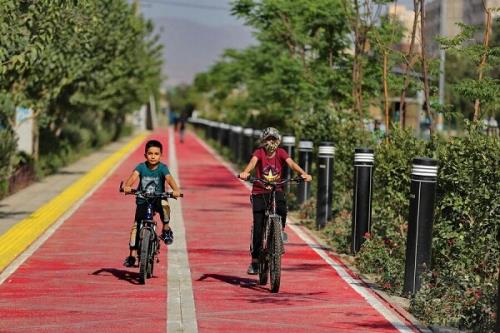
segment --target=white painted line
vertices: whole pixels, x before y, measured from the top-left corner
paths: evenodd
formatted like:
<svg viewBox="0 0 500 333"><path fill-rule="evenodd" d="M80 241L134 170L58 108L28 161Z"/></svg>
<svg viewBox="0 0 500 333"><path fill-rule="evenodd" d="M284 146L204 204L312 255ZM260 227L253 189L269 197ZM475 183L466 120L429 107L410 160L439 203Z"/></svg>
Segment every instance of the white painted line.
<svg viewBox="0 0 500 333"><path fill-rule="evenodd" d="M288 222L288 226L312 249L335 270L342 279L353 289L359 294L377 311L400 332L405 333L411 333L416 331L407 326L404 322L374 296L370 290L358 279L353 278L344 268L333 260L321 246L314 241L296 226ZM226 162L221 158L219 154L197 137L196 138L199 143L212 154L229 170L236 175L237 172ZM250 190L250 185L246 183L245 184Z"/></svg>
<svg viewBox="0 0 500 333"><path fill-rule="evenodd" d="M194 333L198 332L195 306L191 278L191 274L188 257L184 223L181 204L182 199L177 200L170 200L172 216L171 221L171 227L174 233L174 243L168 247L168 269L167 274L168 278L167 297L167 332L185 332ZM175 147L175 138L173 129L169 127L169 169L180 187L180 180L178 176L178 166Z"/></svg>

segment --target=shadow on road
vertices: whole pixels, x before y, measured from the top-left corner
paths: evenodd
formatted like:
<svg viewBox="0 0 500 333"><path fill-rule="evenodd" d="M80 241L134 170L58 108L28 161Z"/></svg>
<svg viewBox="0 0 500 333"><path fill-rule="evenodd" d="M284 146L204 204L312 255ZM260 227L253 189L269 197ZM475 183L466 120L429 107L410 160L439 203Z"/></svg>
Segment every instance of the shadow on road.
<svg viewBox="0 0 500 333"><path fill-rule="evenodd" d="M137 272L133 272L121 269L111 268L103 268L91 273L92 275L101 276L110 276L110 274L120 280L126 281L132 284L139 284L139 273Z"/></svg>
<svg viewBox="0 0 500 333"><path fill-rule="evenodd" d="M215 279L232 285L243 286L252 285L256 285L256 280L247 278L243 278L235 276L224 275L218 274L203 274L199 279L198 277L197 281L203 281L207 279Z"/></svg>
<svg viewBox="0 0 500 333"><path fill-rule="evenodd" d="M0 211L0 219L6 218L13 217L21 215L27 215L33 212L27 211L22 211L6 212Z"/></svg>
<svg viewBox="0 0 500 333"><path fill-rule="evenodd" d="M298 265L288 266L282 267L282 271L310 271L312 270L329 268L330 267L326 264L322 263L318 264L303 263Z"/></svg>

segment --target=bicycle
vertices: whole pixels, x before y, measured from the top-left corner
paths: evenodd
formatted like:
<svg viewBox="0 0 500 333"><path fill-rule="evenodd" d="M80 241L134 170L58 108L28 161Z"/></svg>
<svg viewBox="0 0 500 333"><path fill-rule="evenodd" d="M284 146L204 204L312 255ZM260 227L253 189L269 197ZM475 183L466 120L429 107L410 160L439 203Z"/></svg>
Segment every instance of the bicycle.
<svg viewBox="0 0 500 333"><path fill-rule="evenodd" d="M140 284L145 284L146 279L153 277L154 264L159 262L160 243L156 231L157 222L153 218L155 214L153 207L153 200L162 199L175 198L171 192L151 192L132 189L132 195L138 196L146 201L147 205L146 213L142 219L138 221L137 230L139 234L137 246L137 250L139 265L139 280ZM124 192L122 180L120 187L119 192ZM179 197L183 197L182 193Z"/></svg>
<svg viewBox="0 0 500 333"><path fill-rule="evenodd" d="M270 289L272 293L277 293L280 287L281 273L281 258L284 251L284 246L282 238L282 223L281 218L276 211L276 189L281 186L289 182L293 182L298 183L304 181L303 177L298 177L287 179L277 182L270 182L264 179L251 176L246 180L251 183L260 182L271 190L271 197L268 204L266 205L262 239L262 246L259 257L259 285L266 285L269 277L270 283Z"/></svg>

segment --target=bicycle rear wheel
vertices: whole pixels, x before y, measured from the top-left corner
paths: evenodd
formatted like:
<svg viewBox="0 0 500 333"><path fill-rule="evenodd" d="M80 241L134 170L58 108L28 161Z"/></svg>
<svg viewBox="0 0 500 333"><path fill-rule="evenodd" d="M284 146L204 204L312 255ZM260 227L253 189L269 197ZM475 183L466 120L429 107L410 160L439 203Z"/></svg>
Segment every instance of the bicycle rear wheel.
<svg viewBox="0 0 500 333"><path fill-rule="evenodd" d="M262 255L262 256L259 262L259 284L262 285L266 285L268 280L269 266L268 260L265 255Z"/></svg>
<svg viewBox="0 0 500 333"><path fill-rule="evenodd" d="M269 250L269 265L270 277L271 293L277 293L280 287L281 269L281 258L283 245L282 243L281 232L282 226L280 217L275 217L271 219L271 236Z"/></svg>
<svg viewBox="0 0 500 333"><path fill-rule="evenodd" d="M151 232L152 232L149 228L145 228L141 231L142 233L141 248L139 268L140 266L140 272L139 281L141 284L145 284L145 282L148 277L148 273L151 260Z"/></svg>

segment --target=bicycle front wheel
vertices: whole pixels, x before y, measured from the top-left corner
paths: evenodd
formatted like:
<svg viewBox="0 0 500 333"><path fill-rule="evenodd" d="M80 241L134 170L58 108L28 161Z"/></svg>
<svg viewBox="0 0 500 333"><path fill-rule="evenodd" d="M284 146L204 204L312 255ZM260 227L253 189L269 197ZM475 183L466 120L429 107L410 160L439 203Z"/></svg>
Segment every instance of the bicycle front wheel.
<svg viewBox="0 0 500 333"><path fill-rule="evenodd" d="M280 217L271 218L271 237L269 247L269 265L270 277L271 293L277 293L280 287L281 271L281 258L283 245L282 243L281 232L282 226Z"/></svg>
<svg viewBox="0 0 500 333"><path fill-rule="evenodd" d="M148 266L147 278L151 278L153 276L155 260L156 258L158 246L158 240L155 238L154 237L150 243L151 250L150 251L151 255L150 256L150 263Z"/></svg>
<svg viewBox="0 0 500 333"><path fill-rule="evenodd" d="M139 281L141 284L145 284L145 282L148 277L148 273L152 255L151 250L151 232L152 232L149 228L145 228L141 231L142 233L141 247L140 260L140 265L139 263L140 271Z"/></svg>

